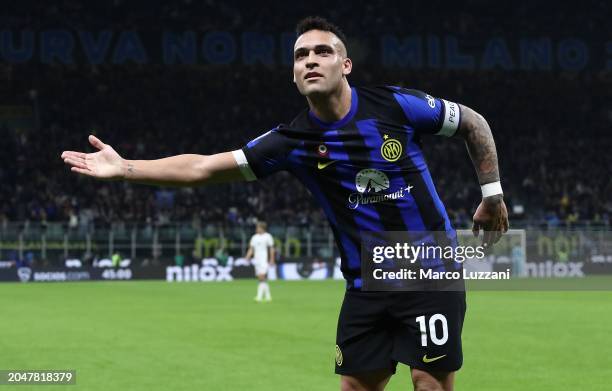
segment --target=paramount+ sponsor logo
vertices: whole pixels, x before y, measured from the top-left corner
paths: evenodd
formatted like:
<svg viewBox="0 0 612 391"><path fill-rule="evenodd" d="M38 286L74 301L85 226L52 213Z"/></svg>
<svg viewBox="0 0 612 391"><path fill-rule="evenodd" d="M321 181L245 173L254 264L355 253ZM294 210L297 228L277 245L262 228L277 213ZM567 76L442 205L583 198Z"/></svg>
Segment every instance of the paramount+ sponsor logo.
<svg viewBox="0 0 612 391"><path fill-rule="evenodd" d="M370 204L401 199L407 197L413 187L411 184L405 187L394 189L394 191L389 191L390 185L390 181L387 175L383 172L376 169L364 169L357 173L355 180L355 184L357 192L350 194L348 198L348 208L355 209L361 205Z"/></svg>

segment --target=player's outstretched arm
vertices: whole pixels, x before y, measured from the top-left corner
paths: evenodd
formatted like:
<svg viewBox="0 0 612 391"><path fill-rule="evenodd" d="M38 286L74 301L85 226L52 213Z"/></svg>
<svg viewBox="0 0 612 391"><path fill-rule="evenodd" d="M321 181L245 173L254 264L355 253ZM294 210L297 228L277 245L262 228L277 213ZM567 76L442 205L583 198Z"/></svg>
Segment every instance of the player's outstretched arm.
<svg viewBox="0 0 612 391"><path fill-rule="evenodd" d="M178 155L156 160L128 160L123 158L109 145L104 143L91 134L88 141L99 151L92 153L87 153L72 151L64 151L61 156L65 163L71 167L71 171L87 176L105 180L127 180L133 182L163 186L193 186L211 183L217 183L242 180L243 175L232 153L228 152L207 156L203 155L191 154Z"/></svg>
<svg viewBox="0 0 612 391"><path fill-rule="evenodd" d="M468 107L460 105L461 115L461 124L455 135L464 139L479 180L480 185L483 186L483 198L474 215L473 231L476 236L482 228L484 231L483 242L490 245L498 241L502 233L507 231L509 226L507 209L503 199L503 194L487 195L488 191L499 193L496 188L501 189L497 153L492 133L489 125L483 116Z"/></svg>

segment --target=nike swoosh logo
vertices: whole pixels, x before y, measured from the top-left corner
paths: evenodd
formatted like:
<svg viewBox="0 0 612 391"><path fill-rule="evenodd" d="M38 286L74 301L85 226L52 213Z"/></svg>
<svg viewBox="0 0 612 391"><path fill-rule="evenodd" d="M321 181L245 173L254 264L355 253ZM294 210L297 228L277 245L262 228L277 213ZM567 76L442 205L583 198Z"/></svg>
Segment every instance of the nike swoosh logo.
<svg viewBox="0 0 612 391"><path fill-rule="evenodd" d="M338 161L336 160L332 160L324 163L320 162L319 161L317 166L319 170L321 170L327 167L336 162Z"/></svg>
<svg viewBox="0 0 612 391"><path fill-rule="evenodd" d="M436 361L445 357L446 357L446 354L444 355L439 356L431 358L428 358L426 354L425 354L422 359L423 362L426 363L430 363Z"/></svg>

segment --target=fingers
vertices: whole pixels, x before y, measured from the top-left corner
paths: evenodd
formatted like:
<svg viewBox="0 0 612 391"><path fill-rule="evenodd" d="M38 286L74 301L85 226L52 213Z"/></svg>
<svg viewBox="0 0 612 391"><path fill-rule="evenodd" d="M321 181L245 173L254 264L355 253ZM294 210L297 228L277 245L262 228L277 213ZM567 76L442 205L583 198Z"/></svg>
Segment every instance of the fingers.
<svg viewBox="0 0 612 391"><path fill-rule="evenodd" d="M502 236L502 235L508 231L509 227L509 223L507 213L503 212L502 212L497 221L494 233L495 233L494 238L494 243L498 243Z"/></svg>
<svg viewBox="0 0 612 391"><path fill-rule="evenodd" d="M105 144L103 142L93 135L90 135L88 139L91 145L97 149L100 150L104 148L105 146Z"/></svg>
<svg viewBox="0 0 612 391"><path fill-rule="evenodd" d="M64 151L61 156L62 160L63 159L67 157L81 158L84 159L86 158L86 154L81 152L71 151Z"/></svg>
<svg viewBox="0 0 612 391"><path fill-rule="evenodd" d="M480 224L475 221L474 220L472 228L472 232L474 237L478 237L480 228Z"/></svg>
<svg viewBox="0 0 612 391"><path fill-rule="evenodd" d="M77 152L70 151L66 151L62 154L62 158L66 164L84 169L87 169L86 154Z"/></svg>
<svg viewBox="0 0 612 391"><path fill-rule="evenodd" d="M81 159L82 160L69 159L65 159L64 162L69 165L73 167L76 167L81 169L85 169L89 171L91 171L91 170L86 161Z"/></svg>
<svg viewBox="0 0 612 391"><path fill-rule="evenodd" d="M499 241L501 237L501 229L500 222L497 221L492 224L490 223L484 223L480 221L474 220L472 228L472 232L474 236L478 238L481 228L483 232L481 244L485 247L490 247Z"/></svg>
<svg viewBox="0 0 612 391"><path fill-rule="evenodd" d="M89 154L81 152L73 151L64 151L61 156L65 164L71 166L71 171L84 175L91 176L95 176L95 173L91 166L92 159L97 154ZM103 149L106 145L93 135L90 135L88 139L92 146L98 149ZM89 158L90 164L89 166L87 162Z"/></svg>
<svg viewBox="0 0 612 391"><path fill-rule="evenodd" d="M503 221L500 217L500 219L496 220L493 228L491 231L491 242L490 244L492 245L499 242L501 238L504 231L503 230Z"/></svg>
<svg viewBox="0 0 612 391"><path fill-rule="evenodd" d="M503 233L507 232L507 219L499 219L491 224L481 224L484 231L483 238L482 242L484 246L489 247L499 242L501 238Z"/></svg>
<svg viewBox="0 0 612 391"><path fill-rule="evenodd" d="M502 234L501 227L497 227L499 228L494 231L492 231L492 244L498 243L501 238Z"/></svg>
<svg viewBox="0 0 612 391"><path fill-rule="evenodd" d="M86 162L82 159L66 158L65 157L64 162L67 164L71 166L80 168L84 169L88 169Z"/></svg>
<svg viewBox="0 0 612 391"><path fill-rule="evenodd" d="M94 176L93 171L90 170L85 168L85 169L77 167L71 167L71 171L73 172L77 172L77 173L89 176Z"/></svg>
<svg viewBox="0 0 612 391"><path fill-rule="evenodd" d="M492 245L494 243L492 242L493 232L489 230L484 230L483 238L482 242L483 246L488 247Z"/></svg>
<svg viewBox="0 0 612 391"><path fill-rule="evenodd" d="M88 167L87 163L86 154L77 152L69 151L65 151L62 155L65 164L71 166L71 171L86 175L93 175L93 171Z"/></svg>

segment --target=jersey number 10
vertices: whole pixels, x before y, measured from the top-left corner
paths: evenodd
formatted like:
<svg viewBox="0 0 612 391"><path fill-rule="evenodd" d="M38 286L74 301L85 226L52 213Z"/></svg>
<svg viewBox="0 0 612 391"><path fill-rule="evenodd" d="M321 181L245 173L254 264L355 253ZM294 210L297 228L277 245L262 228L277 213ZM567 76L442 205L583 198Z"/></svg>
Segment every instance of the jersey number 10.
<svg viewBox="0 0 612 391"><path fill-rule="evenodd" d="M448 329L447 320L444 315L440 314L435 314L430 317L428 322L429 328L429 332L428 334L426 318L424 315L416 318L416 322L419 324L421 336L421 343L423 347L426 347L428 342L428 335L432 342L436 345L441 345L445 344L448 340ZM436 327L438 322L441 323L442 335L439 339L438 335L438 331Z"/></svg>

